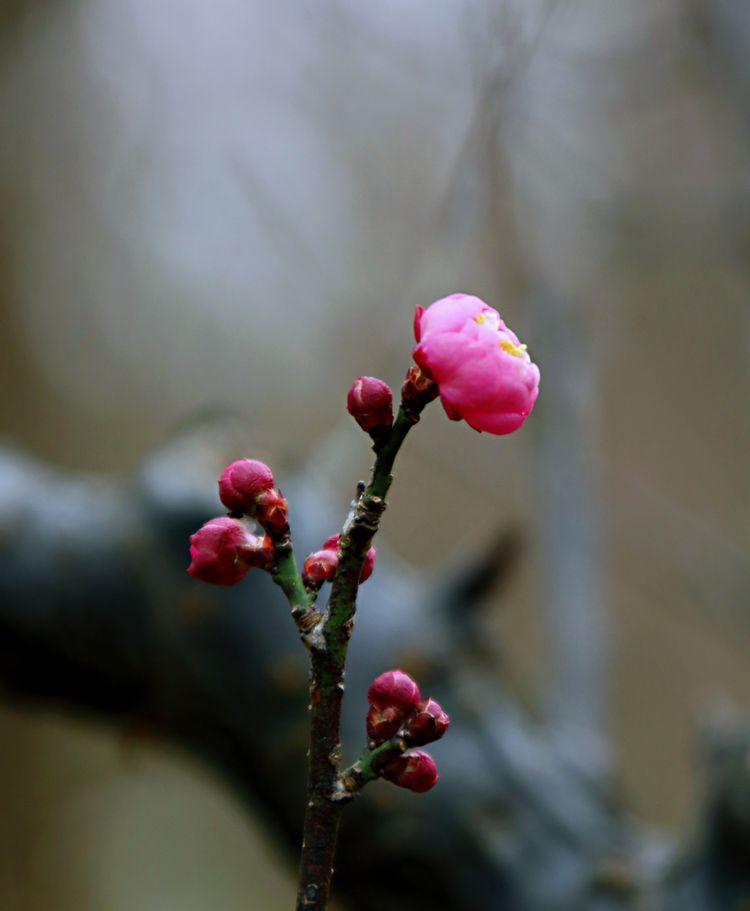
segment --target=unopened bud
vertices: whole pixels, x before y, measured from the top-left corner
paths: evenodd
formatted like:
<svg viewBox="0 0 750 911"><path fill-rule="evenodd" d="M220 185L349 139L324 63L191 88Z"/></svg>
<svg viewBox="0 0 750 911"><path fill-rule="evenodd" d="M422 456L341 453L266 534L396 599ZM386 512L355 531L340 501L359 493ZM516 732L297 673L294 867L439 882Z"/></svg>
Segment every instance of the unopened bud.
<svg viewBox="0 0 750 911"><path fill-rule="evenodd" d="M261 526L271 535L281 535L288 531L288 503L277 489L264 490L256 499L257 506L254 515Z"/></svg>
<svg viewBox="0 0 750 911"><path fill-rule="evenodd" d="M401 670L391 670L380 675L371 685L368 691L368 700L371 705L381 709L394 707L406 713L411 711L417 706L421 699L419 688L414 680L407 674Z"/></svg>
<svg viewBox="0 0 750 911"><path fill-rule="evenodd" d="M414 411L421 411L426 405L437 397L439 393L438 385L429 377L423 369L418 366L411 366L408 371L401 388L403 404Z"/></svg>
<svg viewBox="0 0 750 911"><path fill-rule="evenodd" d="M222 503L231 511L254 515L259 495L273 488L275 483L273 474L270 468L261 461L249 459L241 459L230 464L224 471L219 480L219 493Z"/></svg>
<svg viewBox="0 0 750 911"><path fill-rule="evenodd" d="M187 571L191 576L205 582L218 585L234 585L245 577L252 566L267 567L273 559L273 547L270 541L251 534L243 521L228 517L218 517L204 524L190 539L191 563Z"/></svg>
<svg viewBox="0 0 750 911"><path fill-rule="evenodd" d="M415 750L397 757L387 764L382 771L382 777L399 786L419 793L423 793L431 789L438 781L438 772L435 762L429 754L420 750Z"/></svg>
<svg viewBox="0 0 750 911"><path fill-rule="evenodd" d="M373 705L369 709L366 719L366 725L368 741L377 746L397 733L404 720L404 713L401 709L391 706L381 709Z"/></svg>
<svg viewBox="0 0 750 911"><path fill-rule="evenodd" d="M308 588L318 589L326 582L332 581L337 568L339 559L337 549L323 549L309 555L305 560L303 566L303 580Z"/></svg>
<svg viewBox="0 0 750 911"><path fill-rule="evenodd" d="M359 377L350 387L347 397L347 409L363 430L373 435L381 435L390 429L393 423L393 400L392 391L386 382L374 377Z"/></svg>
<svg viewBox="0 0 750 911"><path fill-rule="evenodd" d="M368 550L361 570L359 580L360 584L369 579L373 572L377 554L377 550L375 546L371 546ZM341 536L338 534L331 537L324 542L323 549L330 549L338 552L339 544Z"/></svg>
<svg viewBox="0 0 750 911"><path fill-rule="evenodd" d="M435 700L428 698L417 706L416 712L409 717L404 733L409 743L419 746L433 742L441 738L445 733L450 725L450 717Z"/></svg>

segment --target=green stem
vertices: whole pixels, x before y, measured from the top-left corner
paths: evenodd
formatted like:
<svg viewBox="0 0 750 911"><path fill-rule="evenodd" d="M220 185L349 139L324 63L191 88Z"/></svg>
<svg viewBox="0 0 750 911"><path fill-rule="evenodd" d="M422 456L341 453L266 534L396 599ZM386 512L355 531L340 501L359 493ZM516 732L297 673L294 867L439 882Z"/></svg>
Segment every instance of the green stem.
<svg viewBox="0 0 750 911"><path fill-rule="evenodd" d="M369 484L357 501L344 527L340 542L340 560L329 599L324 625L324 633L327 647L333 654L335 660L343 667L355 612L359 578L367 552L379 527L380 520L386 506L386 498L393 479L391 472L399 450L418 417L405 412L402 406L390 434L381 446L376 448L376 457Z"/></svg>
<svg viewBox="0 0 750 911"><path fill-rule="evenodd" d="M283 591L290 605L292 617L297 625L304 643L308 646L313 633L313 629L320 620L320 614L313 608L314 600L305 588L298 568L289 534L287 534L275 542L275 566L272 574L273 580Z"/></svg>
<svg viewBox="0 0 750 911"><path fill-rule="evenodd" d="M389 436L375 447L376 457L369 484L356 501L341 533L339 562L321 629L322 640L313 645L310 690L311 720L307 800L300 865L297 911L324 911L328 901L342 798L339 773L341 751L340 738L340 722L344 685L344 671L349 639L352 633L360 576L366 555L384 512L386 497L393 479L391 473L398 452L409 431L419 419L419 410L407 411L402 404Z"/></svg>
<svg viewBox="0 0 750 911"><path fill-rule="evenodd" d="M368 783L378 778L384 766L393 759L402 754L407 749L408 745L402 736L397 735L375 747L366 749L355 763L343 771L340 776L341 788L340 799L345 801L351 798Z"/></svg>

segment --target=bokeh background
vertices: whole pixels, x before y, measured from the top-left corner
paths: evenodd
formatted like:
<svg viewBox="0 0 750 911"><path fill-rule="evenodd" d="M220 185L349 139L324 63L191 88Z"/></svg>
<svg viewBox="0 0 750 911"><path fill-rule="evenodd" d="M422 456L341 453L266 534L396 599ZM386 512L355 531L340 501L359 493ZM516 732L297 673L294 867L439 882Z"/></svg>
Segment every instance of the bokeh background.
<svg viewBox="0 0 750 911"><path fill-rule="evenodd" d="M588 682L578 711L596 731L634 813L669 832L688 829L696 812L698 735L703 718L718 706L750 710L749 616L750 260L750 9L742 0L487 0L265 3L248 0L6 0L0 12L0 207L1 431L9 443L63 468L125 478L180 425L199 412L230 409L247 419L256 453L291 467L337 433L357 437L343 410L344 390L363 372L398 384L410 358L412 309L458 289L478 294L502 312L542 366L539 412L511 439L483 437L431 410L405 450L384 533L394 550L425 573L468 554L499 528L518 527L524 544L518 570L492 610L513 690L540 716L572 710L551 695ZM82 721L5 709L0 715L0 907L11 910L246 908L250 890L259 908L289 907L294 887L284 856L229 789L189 757L162 745L122 737ZM341 479L342 507L367 457Z"/></svg>

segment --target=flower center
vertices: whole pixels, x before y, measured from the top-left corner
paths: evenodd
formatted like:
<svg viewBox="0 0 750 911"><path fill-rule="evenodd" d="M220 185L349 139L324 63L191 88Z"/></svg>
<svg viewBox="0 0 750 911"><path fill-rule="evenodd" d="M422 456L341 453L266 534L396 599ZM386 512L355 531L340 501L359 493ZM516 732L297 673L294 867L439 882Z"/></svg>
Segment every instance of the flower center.
<svg viewBox="0 0 750 911"><path fill-rule="evenodd" d="M475 322L480 325L485 325L499 332L501 322L499 314L491 309L488 309L478 314L473 318Z"/></svg>
<svg viewBox="0 0 750 911"><path fill-rule="evenodd" d="M515 357L523 357L527 349L527 344L522 344L516 345L515 343L509 340L501 340L499 343L500 347L507 353Z"/></svg>
<svg viewBox="0 0 750 911"><path fill-rule="evenodd" d="M506 333L503 326L501 330L501 321L499 315L494 311L489 309L480 313L473 318L476 323L480 325L487 325L488 329L493 329L500 337L498 344L502 350L513 357L524 358L528 358L526 345L519 343L517 344L511 340L503 337Z"/></svg>

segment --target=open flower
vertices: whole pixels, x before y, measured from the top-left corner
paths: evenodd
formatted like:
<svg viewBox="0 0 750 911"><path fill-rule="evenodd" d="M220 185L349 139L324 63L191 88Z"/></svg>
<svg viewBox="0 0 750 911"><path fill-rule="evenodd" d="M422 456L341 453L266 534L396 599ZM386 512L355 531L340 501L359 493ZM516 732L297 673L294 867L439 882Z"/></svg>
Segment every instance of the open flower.
<svg viewBox="0 0 750 911"><path fill-rule="evenodd" d="M516 335L505 324L498 312L476 297L463 294L455 294L437 301L425 310L418 307L415 319L415 336L418 343L414 350L414 361L438 384L441 401L448 416L454 420L464 419L474 429L500 435L513 432L521 426L532 411L538 392L540 373Z"/></svg>

